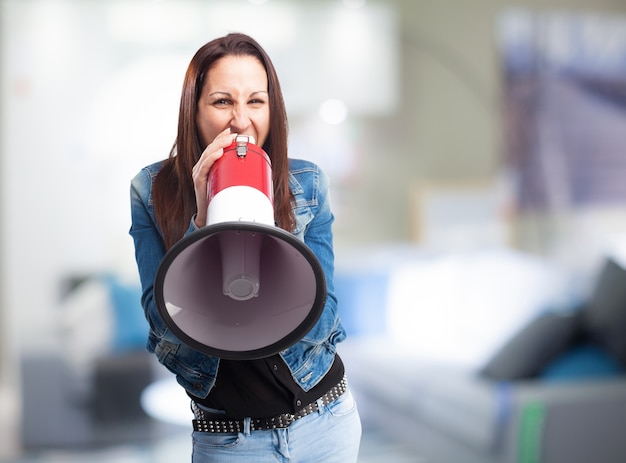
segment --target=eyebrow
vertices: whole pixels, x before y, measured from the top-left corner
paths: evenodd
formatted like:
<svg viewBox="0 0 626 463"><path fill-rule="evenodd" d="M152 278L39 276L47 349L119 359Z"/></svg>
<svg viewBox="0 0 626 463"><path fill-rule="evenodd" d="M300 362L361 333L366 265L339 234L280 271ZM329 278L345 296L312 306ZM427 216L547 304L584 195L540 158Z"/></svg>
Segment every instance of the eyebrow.
<svg viewBox="0 0 626 463"><path fill-rule="evenodd" d="M217 92L212 92L207 96L212 97L220 95L224 95L232 98L232 94L228 92L222 91L215 91ZM252 92L249 96L250 97L257 95L263 93L261 94L269 95L268 91L263 91L259 90L259 91Z"/></svg>

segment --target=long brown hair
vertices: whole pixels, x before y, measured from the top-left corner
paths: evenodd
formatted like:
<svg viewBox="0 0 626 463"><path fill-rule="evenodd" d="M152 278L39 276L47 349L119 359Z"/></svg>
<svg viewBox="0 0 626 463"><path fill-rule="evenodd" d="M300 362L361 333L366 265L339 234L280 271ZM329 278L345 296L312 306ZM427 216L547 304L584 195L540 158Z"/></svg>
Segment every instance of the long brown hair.
<svg viewBox="0 0 626 463"><path fill-rule="evenodd" d="M274 186L274 204L275 220L278 226L288 231L292 230L295 222L291 206L293 195L289 187L289 177L287 147L288 124L283 97L276 71L268 55L255 40L245 34L233 33L207 43L198 50L190 62L184 80L180 104L177 137L169 156L155 180L153 194L155 216L167 249L174 245L185 233L196 210L196 203L192 175L192 168L199 159L204 149L201 144L196 123L198 103L205 78L211 68L219 59L230 55L255 57L263 64L268 77L270 116L270 131L262 148L270 156Z"/></svg>

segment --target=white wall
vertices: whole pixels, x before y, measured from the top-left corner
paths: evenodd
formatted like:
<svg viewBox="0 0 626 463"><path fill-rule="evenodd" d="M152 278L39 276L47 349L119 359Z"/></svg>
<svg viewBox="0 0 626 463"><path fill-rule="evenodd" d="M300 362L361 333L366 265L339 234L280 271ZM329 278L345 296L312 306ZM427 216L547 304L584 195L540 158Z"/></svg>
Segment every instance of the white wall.
<svg viewBox="0 0 626 463"><path fill-rule="evenodd" d="M113 269L135 275L132 245L127 233L130 223L128 197L129 180L142 166L166 157L175 136L179 94L186 66L198 47L209 39L233 29L251 33L268 49L280 71L289 111L307 122L325 98L342 98L353 118L369 114L387 115L393 110L397 93L392 10L371 5L366 10L349 8L337 2L314 8L293 3L253 6L246 2L125 2L32 1L7 1L3 4L5 61L3 166L4 248L6 267L6 300L23 344L38 343L52 328L59 316L54 310L62 278L75 273ZM302 123L294 129L305 138L316 124ZM259 29L259 25L278 21L282 26ZM345 41L330 40L345 31ZM321 156L319 162L330 162Z"/></svg>

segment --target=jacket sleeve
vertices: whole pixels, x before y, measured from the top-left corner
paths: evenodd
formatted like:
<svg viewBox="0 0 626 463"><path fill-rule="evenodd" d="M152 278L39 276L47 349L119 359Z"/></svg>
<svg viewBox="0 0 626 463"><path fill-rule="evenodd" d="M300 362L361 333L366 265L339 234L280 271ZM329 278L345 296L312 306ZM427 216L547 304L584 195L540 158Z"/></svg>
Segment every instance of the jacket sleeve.
<svg viewBox="0 0 626 463"><path fill-rule="evenodd" d="M334 216L331 210L329 190L329 182L328 178L321 169L318 169L317 188L317 196L311 197L311 202L315 210L312 220L306 225L304 233L304 241L311 249L317 257L321 264L325 274L328 294L334 300L334 255L332 225L334 221Z"/></svg>
<svg viewBox="0 0 626 463"><path fill-rule="evenodd" d="M152 334L160 337L165 333L166 328L158 313L154 299L154 280L160 262L165 254L165 249L161 235L153 219L151 197L150 198L151 184L150 173L144 169L131 181L130 195L131 205L131 221L130 234L134 242L135 254L142 290L141 302L146 317L150 325ZM154 346L149 346L150 351L154 351Z"/></svg>
<svg viewBox="0 0 626 463"><path fill-rule="evenodd" d="M315 164L307 163L302 167L303 181L298 184L302 189L301 194L296 194L296 222L304 226L304 230L297 230L296 234L301 236L306 245L313 251L322 266L326 282L326 300L323 314L318 322L303 340L307 342L316 343L330 341L333 345L345 339L345 333L339 319L334 286L334 255L332 226L335 219L331 209L329 187L329 180L325 173ZM310 176L304 182L304 171Z"/></svg>
<svg viewBox="0 0 626 463"><path fill-rule="evenodd" d="M165 339L177 343L181 343L167 328L158 311L154 296L154 285L155 277L162 259L166 253L163 240L159 229L155 222L151 195L152 181L152 175L149 170L143 169L131 182L130 192L131 210L131 221L130 234L133 239L135 248L135 256L139 273L142 290L141 302L146 318L150 324L151 332L148 349L154 351L154 345L158 340ZM192 218L187 234L197 230Z"/></svg>

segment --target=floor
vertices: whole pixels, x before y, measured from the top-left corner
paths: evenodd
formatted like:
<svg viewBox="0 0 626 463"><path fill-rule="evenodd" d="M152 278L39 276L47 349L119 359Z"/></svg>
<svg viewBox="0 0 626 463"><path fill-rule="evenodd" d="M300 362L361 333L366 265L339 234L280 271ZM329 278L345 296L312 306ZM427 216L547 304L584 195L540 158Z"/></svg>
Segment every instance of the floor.
<svg viewBox="0 0 626 463"><path fill-rule="evenodd" d="M116 405L105 410L98 407L101 420L94 422L87 419L80 406L63 409L50 408L52 419L41 421L21 419L23 427L29 422L29 427L21 430L22 436L14 429L6 425L10 420L4 418L18 415L17 399L6 391L0 391L0 445L5 451L0 451L0 463L165 463L189 461L191 452L191 437L187 426L189 414L178 417L168 415L168 419L158 419L148 401L142 400L152 395L145 393L149 388L143 388L141 405L135 404L131 407L127 401L112 400L102 402ZM427 463L425 459L418 456L415 451L401 444L392 442L364 422L364 427L358 463ZM154 381L149 391L165 394L170 408L184 410L188 405L188 398L170 377L170 381ZM151 388L161 384L175 384L176 395L169 389ZM19 453L18 442L30 442L29 451ZM50 406L49 400L52 389L48 381L45 391L46 405ZM46 377L44 369L48 362L36 366L37 373ZM48 442L66 442L65 446L51 449ZM31 391L31 397L42 398L41 391ZM164 401L160 400L158 409L163 409ZM115 422L107 421L112 416L117 417ZM32 416L25 408L22 413ZM28 381L31 386L37 381ZM119 421L120 416L127 417ZM156 394L154 398L163 397Z"/></svg>
<svg viewBox="0 0 626 463"><path fill-rule="evenodd" d="M190 452L190 439L187 432L180 431L151 445L131 445L115 446L97 450L53 450L34 452L17 459L9 460L1 463L162 463L167 463L185 461L186 457ZM426 463L409 450L399 445L395 445L375 432L364 430L358 463Z"/></svg>

